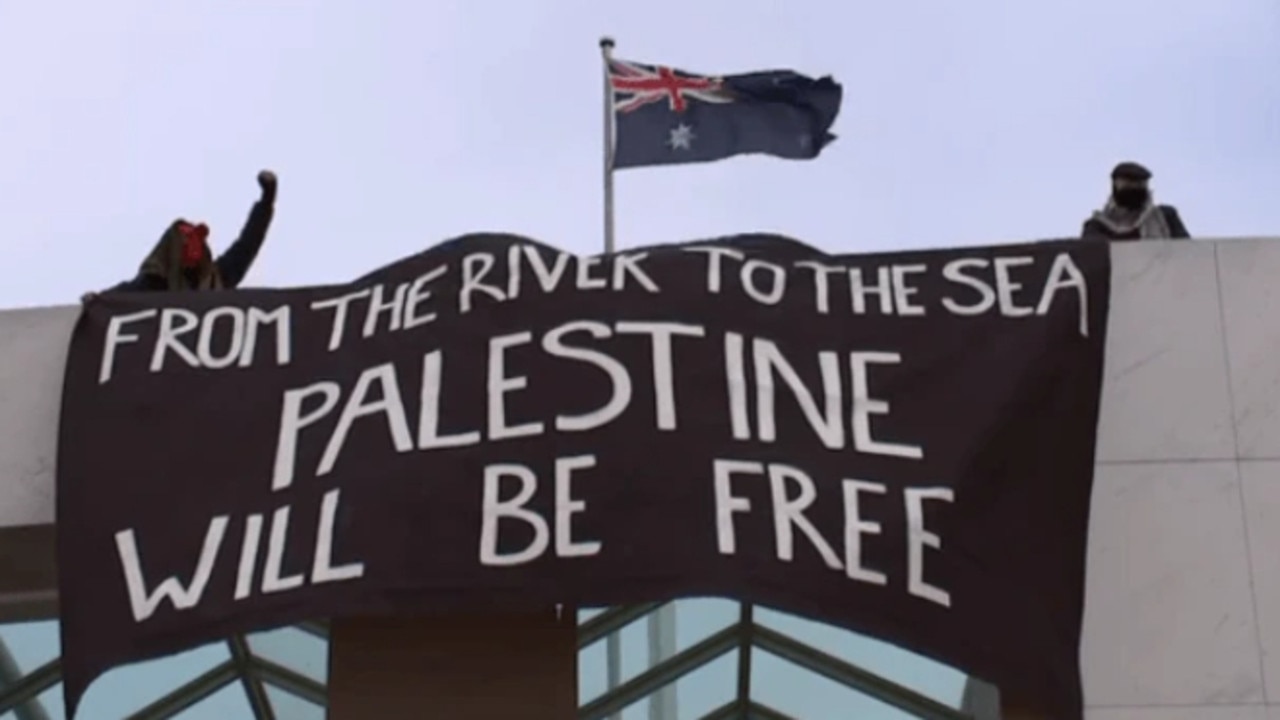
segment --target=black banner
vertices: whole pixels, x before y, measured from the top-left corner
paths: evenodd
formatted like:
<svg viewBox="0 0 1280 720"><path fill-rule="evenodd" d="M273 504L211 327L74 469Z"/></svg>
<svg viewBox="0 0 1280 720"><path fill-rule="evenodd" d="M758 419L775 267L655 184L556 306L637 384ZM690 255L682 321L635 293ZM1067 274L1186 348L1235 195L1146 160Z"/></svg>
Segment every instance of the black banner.
<svg viewBox="0 0 1280 720"><path fill-rule="evenodd" d="M287 290L105 295L89 304L74 332L65 382L57 489L64 678L71 712L88 683L111 666L173 652L226 636L314 618L359 614L604 605L698 596L737 597L853 629L954 665L1066 719L1083 714L1078 663L1087 526L1109 295L1108 245L1077 242L833 257L783 237L756 235L624 252L612 257L576 257L517 236L475 234L434 247L348 285Z"/></svg>

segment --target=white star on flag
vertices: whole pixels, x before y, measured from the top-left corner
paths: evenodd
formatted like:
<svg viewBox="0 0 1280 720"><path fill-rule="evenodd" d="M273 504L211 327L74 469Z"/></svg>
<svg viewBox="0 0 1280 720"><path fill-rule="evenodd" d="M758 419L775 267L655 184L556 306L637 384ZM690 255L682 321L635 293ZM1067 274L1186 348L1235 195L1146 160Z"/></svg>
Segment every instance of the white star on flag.
<svg viewBox="0 0 1280 720"><path fill-rule="evenodd" d="M693 132L691 127L681 124L670 131L670 135L668 143L672 149L691 149L692 140L696 137Z"/></svg>

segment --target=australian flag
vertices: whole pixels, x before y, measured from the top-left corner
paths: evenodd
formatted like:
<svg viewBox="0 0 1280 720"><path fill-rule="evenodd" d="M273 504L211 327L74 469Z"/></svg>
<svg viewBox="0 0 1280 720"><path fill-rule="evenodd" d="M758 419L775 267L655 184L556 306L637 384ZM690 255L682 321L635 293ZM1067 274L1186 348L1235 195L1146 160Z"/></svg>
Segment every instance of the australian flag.
<svg viewBox="0 0 1280 720"><path fill-rule="evenodd" d="M608 67L615 118L614 168L707 162L748 154L762 154L791 159L813 159L836 138L830 131L840 108L843 88L830 77L815 79L787 70L766 71L720 77L701 76L671 68L611 59Z"/></svg>

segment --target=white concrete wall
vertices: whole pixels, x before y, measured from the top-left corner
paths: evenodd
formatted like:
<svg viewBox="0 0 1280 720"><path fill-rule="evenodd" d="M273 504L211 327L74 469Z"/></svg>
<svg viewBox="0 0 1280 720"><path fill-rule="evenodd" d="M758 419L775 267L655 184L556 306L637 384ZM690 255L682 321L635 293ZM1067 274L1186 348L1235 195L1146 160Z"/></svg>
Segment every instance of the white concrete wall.
<svg viewBox="0 0 1280 720"><path fill-rule="evenodd" d="M54 471L63 375L71 333L80 311L80 306L0 311L0 527L53 523L54 517Z"/></svg>
<svg viewBox="0 0 1280 720"><path fill-rule="evenodd" d="M1091 526L1085 632L1082 655L1089 720L1280 720L1280 239L1138 244L1114 245L1113 296Z"/></svg>
<svg viewBox="0 0 1280 720"><path fill-rule="evenodd" d="M1088 594L1082 659L1090 720L1280 720L1280 239L1121 244L1114 246L1113 297L1090 544ZM0 502L0 527L51 522L57 414L67 342L79 308L51 308L0 312Z"/></svg>

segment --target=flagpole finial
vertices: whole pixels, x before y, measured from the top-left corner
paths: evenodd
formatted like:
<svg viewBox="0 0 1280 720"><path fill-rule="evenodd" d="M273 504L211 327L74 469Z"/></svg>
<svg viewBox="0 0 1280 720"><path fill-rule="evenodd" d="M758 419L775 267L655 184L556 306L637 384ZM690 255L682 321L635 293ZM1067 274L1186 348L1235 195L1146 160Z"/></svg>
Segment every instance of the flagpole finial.
<svg viewBox="0 0 1280 720"><path fill-rule="evenodd" d="M615 46L615 42L613 38L608 36L604 36L599 39L599 44L602 50L611 50Z"/></svg>

